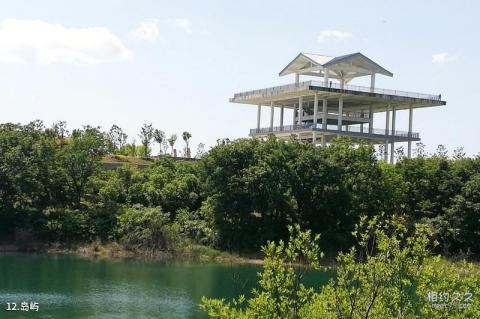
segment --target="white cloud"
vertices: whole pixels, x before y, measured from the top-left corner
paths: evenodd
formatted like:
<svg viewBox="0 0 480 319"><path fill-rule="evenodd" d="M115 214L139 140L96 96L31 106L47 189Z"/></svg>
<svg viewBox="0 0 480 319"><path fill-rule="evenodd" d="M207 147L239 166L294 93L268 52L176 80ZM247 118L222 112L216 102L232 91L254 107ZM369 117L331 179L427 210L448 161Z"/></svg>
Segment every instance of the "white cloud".
<svg viewBox="0 0 480 319"><path fill-rule="evenodd" d="M136 29L129 33L134 37L151 43L153 43L156 41L159 36L159 23L158 19L144 19Z"/></svg>
<svg viewBox="0 0 480 319"><path fill-rule="evenodd" d="M192 29L192 25L190 20L185 18L177 18L174 20L174 24L177 28L181 29L188 35L192 34L193 30Z"/></svg>
<svg viewBox="0 0 480 319"><path fill-rule="evenodd" d="M432 63L437 64L444 64L448 62L453 61L457 59L457 56L453 56L446 52L442 52L440 53L436 53L432 54Z"/></svg>
<svg viewBox="0 0 480 319"><path fill-rule="evenodd" d="M345 31L331 30L322 30L318 36L317 41L321 43L325 42L329 40L342 41L353 36L351 33Z"/></svg>
<svg viewBox="0 0 480 319"><path fill-rule="evenodd" d="M0 23L0 63L15 64L39 64L68 63L80 65L91 65L123 61L132 57L132 53L125 47L120 39L108 29L103 27L68 28L59 24L52 24L39 20L4 19Z"/></svg>

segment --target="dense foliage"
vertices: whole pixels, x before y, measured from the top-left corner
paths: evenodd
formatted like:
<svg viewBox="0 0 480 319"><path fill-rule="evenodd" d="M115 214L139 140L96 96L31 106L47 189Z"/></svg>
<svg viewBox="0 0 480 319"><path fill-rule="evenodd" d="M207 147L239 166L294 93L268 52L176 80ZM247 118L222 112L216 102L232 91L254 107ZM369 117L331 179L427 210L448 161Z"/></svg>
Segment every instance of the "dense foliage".
<svg viewBox="0 0 480 319"><path fill-rule="evenodd" d="M246 299L243 295L229 303L225 300L203 298L201 307L207 312L210 318L235 319L259 318L272 319L342 319L437 318L478 318L480 314L480 304L477 296L480 291L480 279L474 272L472 265L443 263L440 258L430 255L431 231L424 225L417 225L411 236L407 236L404 223L399 221L380 223L374 218L368 222L362 217L359 228L353 233L358 241L348 252L338 254L335 278L322 287L307 288L302 284L303 268L299 263L305 263L314 268L319 269L319 259L322 257L318 243L318 236L312 239L310 231L302 231L298 225L290 228L290 238L288 242L270 243L263 247L266 258L263 271L259 275L259 289L254 290L251 299Z"/></svg>
<svg viewBox="0 0 480 319"><path fill-rule="evenodd" d="M272 138L265 142L257 140L241 140L231 144L219 145L202 158L202 172L206 181L205 193L211 204L211 208L222 239L221 243L227 248L244 249L256 247L270 239L286 238L288 224L297 223L323 235L325 243L333 243L338 248L348 244L350 232L357 220L359 213L370 215L386 210L387 199L389 195L372 147L364 145L355 148L346 140L340 140L333 144L324 148L316 148L310 145L295 141L289 143L281 142Z"/></svg>
<svg viewBox="0 0 480 319"><path fill-rule="evenodd" d="M90 126L68 132L63 121L48 129L37 120L27 125L0 124L0 235L5 242L28 236L33 240L68 243L117 240L132 248L169 249L168 238L187 238L194 242L234 251L256 251L269 240L277 240L288 238L288 225L295 224L321 234L320 244L327 254L347 249L355 242L352 233L361 216L401 216L405 221L407 231L413 233L417 223L435 230L431 236L440 243L435 249L444 254L466 253L480 255L480 157L468 158L457 152L453 158L448 158L443 148L429 157L420 149L414 159L401 158L395 166L378 161L373 147L368 145L352 145L349 140L339 139L330 145L320 148L294 140L286 142L270 138L265 141L255 139L219 140L218 144L196 161L174 160L163 148L161 159L151 160L152 165L141 169L130 163L111 170L103 169L102 156L111 153L142 156L151 154L150 145L153 140L161 146L175 145L175 138L145 124L139 135L142 139L142 149L137 152L135 144L126 144L127 135L117 126L106 132ZM191 135L185 131L182 135L187 151Z"/></svg>

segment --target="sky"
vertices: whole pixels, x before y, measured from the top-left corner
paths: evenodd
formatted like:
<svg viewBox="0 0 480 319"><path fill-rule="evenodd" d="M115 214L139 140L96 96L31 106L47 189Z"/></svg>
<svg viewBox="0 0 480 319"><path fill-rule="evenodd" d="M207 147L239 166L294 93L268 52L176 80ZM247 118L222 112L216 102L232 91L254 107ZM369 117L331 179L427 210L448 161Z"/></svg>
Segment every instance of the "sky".
<svg viewBox="0 0 480 319"><path fill-rule="evenodd" d="M212 147L218 138L239 138L247 136L250 128L256 127L256 106L228 103L233 93L291 83L294 76L279 77L278 73L301 51L336 56L360 51L393 73L393 78L377 76L376 87L442 95L447 106L414 110L413 130L419 133L428 151L433 152L439 143L451 150L463 146L468 155L480 154L480 109L477 103L480 45L478 40L480 1L318 1L220 1L83 0L79 1L8 1L0 0L0 122L26 123L39 118L48 126L57 121L67 121L69 130L88 124L107 130L115 123L129 133L129 139L139 141L138 133L143 123L151 123L168 134L192 132L192 153L200 142ZM397 130L408 129L407 111L399 111L397 115ZM267 106L263 110L262 126L268 126ZM381 116L375 116L376 127L383 128L385 124ZM367 84L369 79L354 79L351 84Z"/></svg>

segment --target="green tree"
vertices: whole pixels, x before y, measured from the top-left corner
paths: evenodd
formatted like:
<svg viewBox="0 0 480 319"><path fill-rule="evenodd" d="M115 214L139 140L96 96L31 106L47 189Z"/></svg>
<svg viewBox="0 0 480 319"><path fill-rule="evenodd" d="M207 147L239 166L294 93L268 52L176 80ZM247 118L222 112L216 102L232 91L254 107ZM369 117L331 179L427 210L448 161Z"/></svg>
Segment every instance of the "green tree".
<svg viewBox="0 0 480 319"><path fill-rule="evenodd" d="M445 237L444 242L450 243L450 245L464 253L472 253L478 256L480 253L480 233L478 227L478 221L480 221L480 174L476 173L463 186L460 194L454 196L452 200L452 204L447 208L442 229Z"/></svg>
<svg viewBox="0 0 480 319"><path fill-rule="evenodd" d="M297 203L292 193L291 184L291 172L292 159L296 154L295 149L305 147L297 143L285 143L270 139L264 143L256 139L245 139L231 143L219 144L203 157L201 162L206 196L210 198L212 212L220 237L220 242L223 248L241 250L256 249L269 239L280 239L286 237L288 222L297 220Z"/></svg>
<svg viewBox="0 0 480 319"><path fill-rule="evenodd" d="M463 295L468 292L477 293L479 279L471 273L471 264L455 265L443 262L439 257L432 256L430 252L432 245L431 237L432 231L423 225L417 225L411 237L407 236L407 230L401 220L395 219L383 223L377 222L382 218L369 220L363 219L355 232L358 241L356 246L346 253L340 253L337 259L339 265L336 269L336 276L316 294L313 301L303 312L304 318L410 318L475 318L480 312L478 299L463 309L461 300L444 309L436 309L434 304L438 301L428 299L434 294Z"/></svg>
<svg viewBox="0 0 480 319"><path fill-rule="evenodd" d="M52 129L56 137L60 139L61 144L62 146L69 133L68 128L67 130L67 125L66 121L58 121L53 124Z"/></svg>
<svg viewBox="0 0 480 319"><path fill-rule="evenodd" d="M69 197L74 206L78 207L85 192L89 179L96 173L99 168L99 161L106 152L106 145L103 134L98 128L86 126L82 129L74 130L68 144L63 148L59 154L61 165L65 171L66 175L66 184Z"/></svg>
<svg viewBox="0 0 480 319"><path fill-rule="evenodd" d="M118 217L117 228L116 233L119 239L128 247L134 249L158 250L163 249L173 249L178 245L180 240L179 235L179 225L170 223L169 215L165 213L159 208L144 208L138 205L133 207L125 209Z"/></svg>
<svg viewBox="0 0 480 319"><path fill-rule="evenodd" d="M165 134L163 131L156 129L155 128L153 135L153 139L154 139L157 144L158 142L159 148L159 155L161 155L162 149L162 144L165 139Z"/></svg>
<svg viewBox="0 0 480 319"><path fill-rule="evenodd" d="M312 240L310 232L302 232L297 226L291 234L288 244L281 242L277 244L270 243L262 249L266 255L263 272L259 276L259 290L254 290L252 298L246 299L243 295L231 302L225 300L202 298L201 306L208 314L210 318L227 318L338 319L342 318L357 319L421 318L477 318L480 314L480 300L474 298L463 308L463 297L471 293L474 297L480 290L480 280L472 272L472 265L464 264L457 265L442 262L440 258L431 255L429 251L431 230L419 224L411 237L406 236L407 231L402 220L394 219L383 224L374 219L368 220L363 218L354 233L359 242L347 252L339 254L337 261L336 274L329 283L318 289L306 289L302 284L302 273L298 274L298 262L304 262L315 269L319 266L318 260L320 256L317 236ZM436 308L434 302L443 303L430 299L434 294L462 295L462 301L452 302L449 307L442 309Z"/></svg>
<svg viewBox="0 0 480 319"><path fill-rule="evenodd" d="M195 157L195 158L199 159L203 157L205 154L205 144L203 143L199 143L197 147L197 151Z"/></svg>
<svg viewBox="0 0 480 319"><path fill-rule="evenodd" d="M190 132L185 131L182 133L182 137L185 142L185 157L186 157L190 158L190 154L189 141L192 136Z"/></svg>
<svg viewBox="0 0 480 319"><path fill-rule="evenodd" d="M243 295L231 303L224 300L203 298L201 306L208 314L210 318L222 318L226 319L249 318L281 319L300 318L300 314L307 304L312 301L314 294L313 289L305 287L302 283L306 268L298 265L304 263L309 265L315 269L319 269L319 260L323 257L318 244L318 235L313 238L310 231L302 231L297 224L295 227L289 227L290 238L288 242L279 241L279 243L270 242L261 249L265 255L264 262L264 270L259 275L259 289L253 290L253 297L247 301Z"/></svg>
<svg viewBox="0 0 480 319"><path fill-rule="evenodd" d="M128 136L120 127L114 124L110 129L107 135L109 144L109 152L113 153L117 152L123 148L125 146Z"/></svg>
<svg viewBox="0 0 480 319"><path fill-rule="evenodd" d="M150 124L144 123L141 129L141 131L139 135L143 147L143 151L142 156L147 158L150 154L150 144L154 136L154 131L153 127L151 123Z"/></svg>
<svg viewBox="0 0 480 319"><path fill-rule="evenodd" d="M264 142L254 139L239 140L231 143L220 143L201 159L201 165L204 175L206 196L212 199L211 206L223 245L230 249L255 249L269 240L285 239L287 235L287 225L296 222L318 233L322 233L322 243L326 246L330 243L334 243L332 250L349 246L351 242L351 232L359 217L356 208L364 214L374 215L384 209L384 200L388 194L382 178L382 172L375 158L373 147L365 145L353 147L348 139L340 139L328 147L320 148L294 140L287 142L270 138Z"/></svg>
<svg viewBox="0 0 480 319"><path fill-rule="evenodd" d="M177 135L176 134L172 134L168 139L168 143L172 149L172 156L174 156L175 149L174 148L175 143L177 139Z"/></svg>
<svg viewBox="0 0 480 319"><path fill-rule="evenodd" d="M56 142L56 137L51 135L50 131L46 131L41 121L35 121L25 125L8 123L0 125L0 207L19 208L35 207L41 209L52 204L64 204L64 177L62 168L57 159L57 153L59 146Z"/></svg>

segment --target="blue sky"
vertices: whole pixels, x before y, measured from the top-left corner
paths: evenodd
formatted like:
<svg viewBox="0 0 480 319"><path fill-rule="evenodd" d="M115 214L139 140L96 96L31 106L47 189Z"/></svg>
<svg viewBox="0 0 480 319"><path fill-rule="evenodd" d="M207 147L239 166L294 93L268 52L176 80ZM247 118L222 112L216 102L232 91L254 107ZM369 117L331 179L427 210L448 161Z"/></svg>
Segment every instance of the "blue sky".
<svg viewBox="0 0 480 319"><path fill-rule="evenodd" d="M480 113L477 103L480 46L478 39L480 5L473 1L224 1L0 1L0 122L27 122L39 118L48 125L59 120L67 120L70 129L86 124L99 125L106 130L115 123L138 141L138 131L143 122L149 122L169 134L188 130L193 134L192 146L202 142L212 146L219 137L237 138L246 136L256 122L256 107L232 104L227 101L236 92L294 82L292 77L278 77L278 72L301 51L332 55L362 52L395 74L393 78L377 76L377 87L436 94L441 93L448 106L414 111L414 131L418 131L428 150L433 151L439 143L450 149L463 145L468 155L480 153L480 127L477 123ZM407 129L406 113L398 112L397 129ZM374 119L380 128L384 126L384 120L379 116ZM367 79L357 79L352 84L365 84ZM265 126L268 120L265 107L263 119Z"/></svg>

